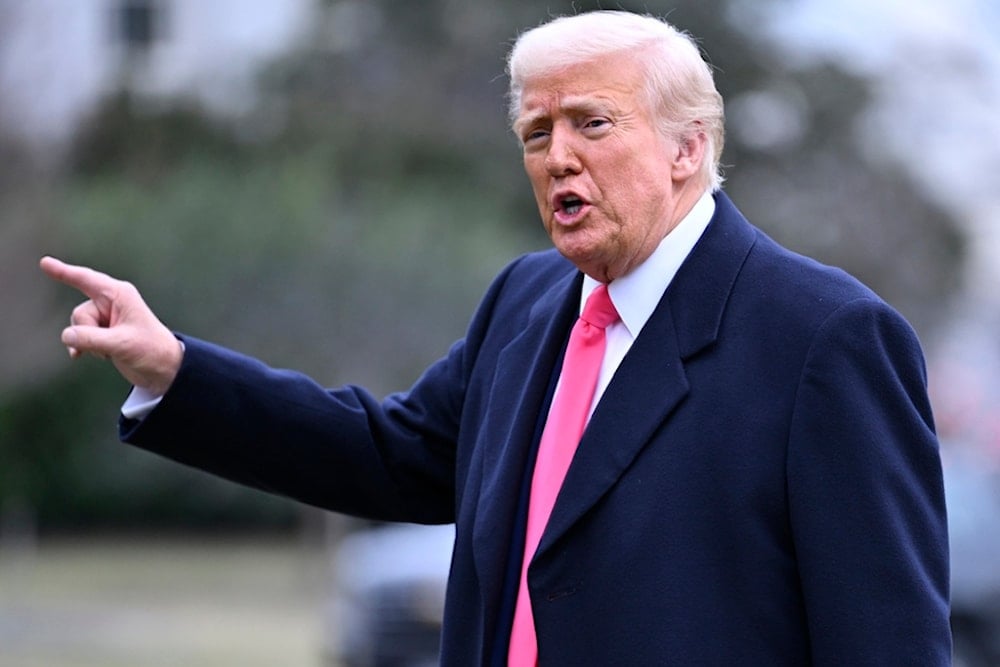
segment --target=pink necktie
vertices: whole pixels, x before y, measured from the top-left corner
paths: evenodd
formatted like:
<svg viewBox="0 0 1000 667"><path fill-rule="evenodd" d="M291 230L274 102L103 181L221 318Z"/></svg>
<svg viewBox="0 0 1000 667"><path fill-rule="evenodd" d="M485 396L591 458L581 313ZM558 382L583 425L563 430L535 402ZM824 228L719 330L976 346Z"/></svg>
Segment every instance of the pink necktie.
<svg viewBox="0 0 1000 667"><path fill-rule="evenodd" d="M537 640L527 583L527 569L537 547L563 481L586 425L606 345L605 328L620 318L608 294L606 284L597 287L588 298L582 314L573 327L565 354L559 386L553 401L541 439L531 485L526 534L526 540L508 658L508 667L534 667L537 663Z"/></svg>

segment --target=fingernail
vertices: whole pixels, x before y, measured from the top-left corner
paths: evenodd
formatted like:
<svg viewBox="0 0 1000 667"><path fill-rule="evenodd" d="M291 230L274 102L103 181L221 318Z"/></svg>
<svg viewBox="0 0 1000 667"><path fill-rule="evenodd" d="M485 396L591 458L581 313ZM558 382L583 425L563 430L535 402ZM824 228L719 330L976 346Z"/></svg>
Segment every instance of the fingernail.
<svg viewBox="0 0 1000 667"><path fill-rule="evenodd" d="M65 345L70 346L75 346L79 341L78 335L76 331L69 328L63 331L62 337L62 341Z"/></svg>

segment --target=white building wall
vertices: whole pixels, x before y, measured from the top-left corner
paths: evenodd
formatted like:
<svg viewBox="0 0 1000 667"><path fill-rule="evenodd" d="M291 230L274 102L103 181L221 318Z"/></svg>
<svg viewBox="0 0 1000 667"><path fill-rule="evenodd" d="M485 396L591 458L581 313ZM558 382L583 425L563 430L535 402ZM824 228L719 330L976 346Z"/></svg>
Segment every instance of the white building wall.
<svg viewBox="0 0 1000 667"><path fill-rule="evenodd" d="M105 0L35 0L28 2L17 0L0 0L0 126L5 132L23 136L35 141L64 139L83 110L91 108L104 88L111 63L106 41L103 7Z"/></svg>
<svg viewBox="0 0 1000 667"><path fill-rule="evenodd" d="M138 93L158 98L176 95L195 96L210 109L219 112L239 112L252 102L254 72L263 62L295 46L309 28L316 9L315 0L154 0L161 11L162 29L144 58L126 58L127 51L118 36L115 12L123 5L121 0L0 0L0 128L43 148L57 146L70 137L80 119L127 78Z"/></svg>

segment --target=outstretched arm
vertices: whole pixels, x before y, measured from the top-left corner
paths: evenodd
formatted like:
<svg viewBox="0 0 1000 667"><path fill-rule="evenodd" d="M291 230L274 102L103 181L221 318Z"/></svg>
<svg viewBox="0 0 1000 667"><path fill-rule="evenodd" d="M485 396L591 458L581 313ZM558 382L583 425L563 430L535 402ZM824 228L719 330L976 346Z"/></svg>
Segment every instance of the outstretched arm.
<svg viewBox="0 0 1000 667"><path fill-rule="evenodd" d="M82 292L88 299L74 309L71 316L71 325L63 330L61 338L73 358L89 353L110 360L125 379L136 386L158 395L166 393L177 374L183 355L183 348L175 336L154 314L133 285L87 267L71 265L51 257L42 257L39 267L49 276Z"/></svg>

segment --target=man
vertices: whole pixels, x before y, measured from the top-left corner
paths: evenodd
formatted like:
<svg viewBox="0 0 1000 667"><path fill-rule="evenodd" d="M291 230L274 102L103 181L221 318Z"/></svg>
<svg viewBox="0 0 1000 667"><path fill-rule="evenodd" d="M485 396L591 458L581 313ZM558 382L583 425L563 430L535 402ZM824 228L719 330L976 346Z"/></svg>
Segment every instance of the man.
<svg viewBox="0 0 1000 667"><path fill-rule="evenodd" d="M408 391L380 402L357 386L325 390L301 375L280 370L191 337L177 338L153 316L133 287L96 272L43 258L42 269L88 295L61 337L72 353L106 355L136 388L123 410L120 435L126 441L237 481L333 510L386 520L457 524L442 640L443 665L949 665L947 537L940 464L918 341L903 318L850 276L784 250L747 222L721 190L722 106L709 70L692 41L662 21L621 12L599 12L555 20L521 36L510 55L512 117L541 216L556 250L520 257L490 287L466 335Z"/></svg>

